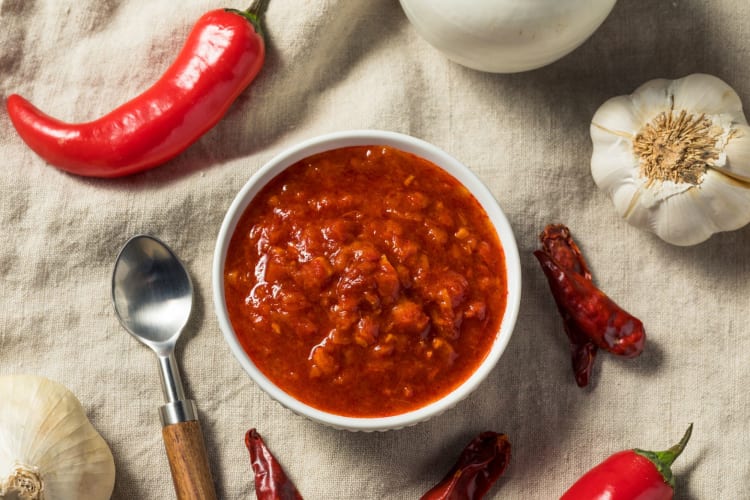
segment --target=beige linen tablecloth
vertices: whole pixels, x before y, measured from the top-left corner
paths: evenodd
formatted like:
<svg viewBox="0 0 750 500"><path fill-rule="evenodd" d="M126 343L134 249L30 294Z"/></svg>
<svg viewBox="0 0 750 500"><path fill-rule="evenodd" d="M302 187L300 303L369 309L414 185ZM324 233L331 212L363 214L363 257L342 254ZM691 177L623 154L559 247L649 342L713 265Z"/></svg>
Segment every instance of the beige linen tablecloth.
<svg viewBox="0 0 750 500"><path fill-rule="evenodd" d="M112 448L117 466L115 500L174 498L156 410L162 402L155 357L120 328L110 301L110 279L115 255L128 237L146 232L164 239L187 264L196 288L195 311L178 352L188 395L197 400L218 491L222 499L254 498L252 474L242 436L256 426L304 495L311 499L415 499L441 478L470 438L487 429L508 433L514 448L510 466L489 497L516 499L555 499L583 472L617 450L634 447L663 449L677 441L690 421L695 423L694 437L676 465L678 499L750 499L750 431L749 228L719 235L696 247L676 248L624 223L590 177L589 120L599 105L610 96L628 93L646 80L705 71L727 80L748 105L750 97L750 2L737 0L621 0L596 34L573 54L541 70L513 75L484 74L451 63L418 37L395 0L272 0L267 16L268 59L260 75L219 124L179 157L154 171L118 180L91 180L65 174L45 164L20 141L4 110L0 114L0 221L5 235L0 241L0 374L39 373L65 384L80 398L90 419ZM211 262L219 225L235 193L263 163L289 146L322 133L357 128L385 129L410 134L433 143L469 166L491 188L515 230L522 259L523 297L517 327L499 365L473 395L442 416L410 428L384 433L349 433L317 425L277 405L247 377L221 337L211 299ZM20 93L57 118L78 122L96 118L150 86L172 61L196 19L207 10L220 7L244 8L241 2L140 0L1 0L0 5L0 93ZM550 221L569 224L590 263L597 283L614 299L644 321L649 337L645 353L635 361L599 354L591 386L582 390L574 384L563 328L542 273L532 255L539 231Z"/></svg>

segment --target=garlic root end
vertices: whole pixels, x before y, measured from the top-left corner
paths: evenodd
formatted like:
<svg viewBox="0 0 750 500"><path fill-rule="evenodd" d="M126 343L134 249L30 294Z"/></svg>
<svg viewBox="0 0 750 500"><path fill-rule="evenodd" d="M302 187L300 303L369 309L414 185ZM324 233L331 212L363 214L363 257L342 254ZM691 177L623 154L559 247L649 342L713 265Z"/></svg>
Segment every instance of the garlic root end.
<svg viewBox="0 0 750 500"><path fill-rule="evenodd" d="M44 484L38 473L24 466L18 465L0 486L0 491L4 500L44 500Z"/></svg>

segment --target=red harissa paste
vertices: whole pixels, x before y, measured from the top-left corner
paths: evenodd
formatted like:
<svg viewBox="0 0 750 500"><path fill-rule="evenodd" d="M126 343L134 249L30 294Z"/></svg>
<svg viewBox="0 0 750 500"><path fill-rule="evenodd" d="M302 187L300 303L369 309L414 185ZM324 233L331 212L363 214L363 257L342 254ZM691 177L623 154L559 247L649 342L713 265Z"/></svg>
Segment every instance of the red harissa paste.
<svg viewBox="0 0 750 500"><path fill-rule="evenodd" d="M456 179L425 159L390 147L366 146L337 149L306 158L285 170L266 185L246 209L231 239L225 265L225 292L229 317L241 344L258 368L282 390L312 407L344 416L379 417L405 413L434 401L464 382L485 358L497 334L506 304L507 287L503 251L494 228L479 203Z"/></svg>

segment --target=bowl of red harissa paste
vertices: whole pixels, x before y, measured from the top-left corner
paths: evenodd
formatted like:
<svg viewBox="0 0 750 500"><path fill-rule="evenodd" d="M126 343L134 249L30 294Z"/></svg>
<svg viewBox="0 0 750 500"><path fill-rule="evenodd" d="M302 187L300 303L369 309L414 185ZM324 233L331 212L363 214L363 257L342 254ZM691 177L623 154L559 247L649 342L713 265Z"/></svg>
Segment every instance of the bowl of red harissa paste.
<svg viewBox="0 0 750 500"><path fill-rule="evenodd" d="M509 341L517 316L521 292L521 274L517 247L511 227L493 195L467 167L438 148L422 140L392 132L366 130L334 133L307 140L282 152L257 171L237 194L220 228L213 261L213 296L219 324L231 351L254 382L283 406L312 420L341 429L365 431L396 429L422 422L456 405L483 381L498 362Z"/></svg>

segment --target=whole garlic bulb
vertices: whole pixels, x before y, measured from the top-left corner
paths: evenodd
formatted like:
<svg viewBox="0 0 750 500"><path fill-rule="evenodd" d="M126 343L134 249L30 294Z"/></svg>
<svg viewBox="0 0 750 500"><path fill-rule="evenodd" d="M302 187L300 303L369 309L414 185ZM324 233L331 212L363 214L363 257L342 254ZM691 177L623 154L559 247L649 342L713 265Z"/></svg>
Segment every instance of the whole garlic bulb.
<svg viewBox="0 0 750 500"><path fill-rule="evenodd" d="M477 70L496 73L511 73L532 70L554 62L571 52L586 41L604 21L614 6L617 0L399 0L404 12L418 34L431 45L455 62Z"/></svg>
<svg viewBox="0 0 750 500"><path fill-rule="evenodd" d="M111 497L114 485L115 467L112 454L108 446L88 420L80 403L70 391L60 384L42 377L26 375L0 376L0 498L24 500L104 500Z"/></svg>
<svg viewBox="0 0 750 500"><path fill-rule="evenodd" d="M742 104L736 92L719 78L704 74L694 74L677 80L658 79L647 82L629 95L615 97L605 102L594 115L590 129L593 146L591 169L594 180L599 187L609 193L619 214L632 225L652 231L665 241L677 245L693 245L704 241L716 232L734 230L750 223L750 130L742 110Z"/></svg>

